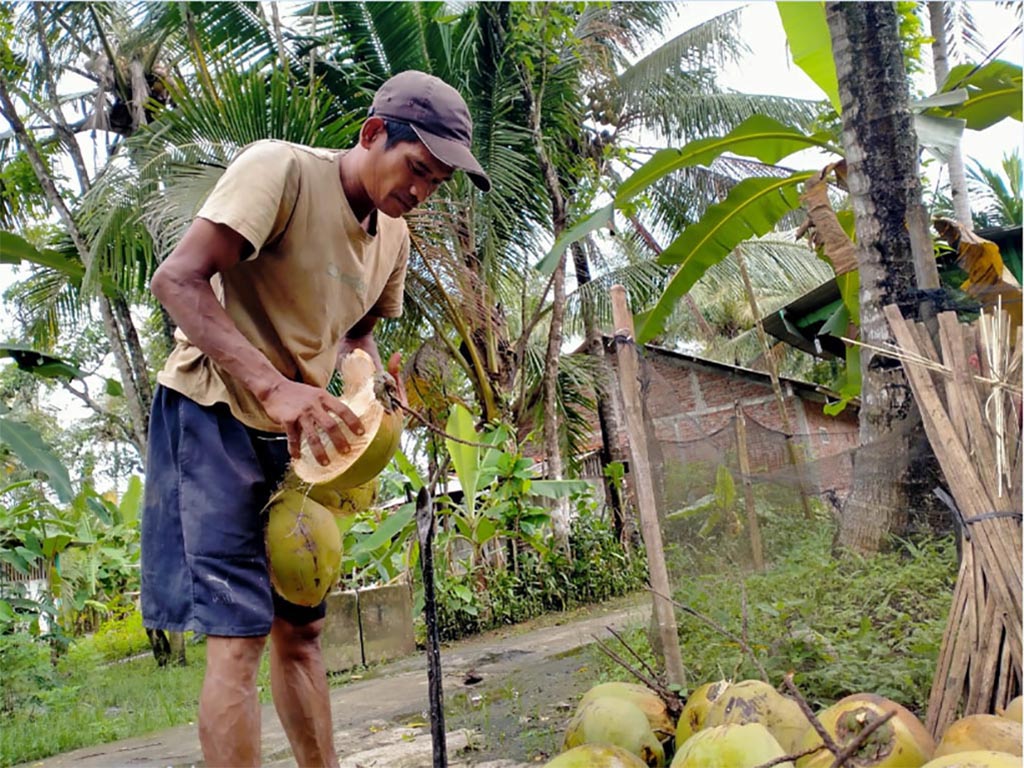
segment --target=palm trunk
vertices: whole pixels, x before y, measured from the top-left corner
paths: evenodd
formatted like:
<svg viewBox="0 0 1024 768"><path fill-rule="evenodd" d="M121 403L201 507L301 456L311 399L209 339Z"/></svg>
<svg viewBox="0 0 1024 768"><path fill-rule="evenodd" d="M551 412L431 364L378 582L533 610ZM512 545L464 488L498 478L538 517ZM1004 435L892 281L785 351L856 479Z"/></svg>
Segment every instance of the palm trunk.
<svg viewBox="0 0 1024 768"><path fill-rule="evenodd" d="M557 385L565 306L565 256L564 251L553 274L551 314L542 386L544 420L543 425L543 441L547 462L547 476L553 479L562 479L561 443L559 436L559 421ZM549 196L552 210L553 235L557 239L567 227L567 208L557 171L543 144L540 109L540 99L534 92L530 76L524 69L521 79L528 106L533 145ZM557 542L565 551L569 552L569 508L565 500L559 500L552 514L553 531Z"/></svg>
<svg viewBox="0 0 1024 768"><path fill-rule="evenodd" d="M595 315L592 300L585 293L582 297L582 314L585 333L584 353L597 359L598 369L595 385L595 403L601 437L600 462L603 473L603 482L607 504L612 516L613 526L618 539L628 548L636 527L633 520L628 516L619 485L605 470L615 461L625 465L626 457L618 438L621 430L611 394L614 380L614 372L604 349L603 337ZM577 241L571 245L577 282L580 287L591 282L590 262L583 244ZM586 247L594 247L589 237L586 242Z"/></svg>
<svg viewBox="0 0 1024 768"><path fill-rule="evenodd" d="M928 2L929 17L931 34L933 39L932 46L934 75L937 90L943 86L949 74L948 48L947 43L945 2ZM948 163L949 180L954 214L957 220L966 227L973 229L971 211L962 152L959 145L951 151Z"/></svg>
<svg viewBox="0 0 1024 768"><path fill-rule="evenodd" d="M828 3L826 7L842 103L843 140L849 171L848 181L855 215L860 277L860 338L865 343L878 346L893 342L882 308L889 303L917 306L917 286L923 281L914 262L914 239L923 235L910 229L924 222L915 133L908 105L907 82L901 54L896 12L893 3ZM908 510L932 489L927 477L922 478L914 456L923 455L916 437L921 433L921 420L900 363L861 348L863 378L860 415L860 448L855 458L853 490L844 507L837 544L862 552L880 551L890 534L905 532L910 519Z"/></svg>

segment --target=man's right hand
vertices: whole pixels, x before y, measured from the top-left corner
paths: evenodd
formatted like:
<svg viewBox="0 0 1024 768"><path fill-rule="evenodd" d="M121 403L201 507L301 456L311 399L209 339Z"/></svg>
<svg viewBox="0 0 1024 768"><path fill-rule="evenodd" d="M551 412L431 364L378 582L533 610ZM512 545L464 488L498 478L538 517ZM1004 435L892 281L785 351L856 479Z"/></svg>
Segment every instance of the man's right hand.
<svg viewBox="0 0 1024 768"><path fill-rule="evenodd" d="M339 453L347 453L350 447L336 416L341 419L352 432L360 436L363 432L363 427L357 416L342 402L323 389L298 382L283 380L270 389L261 398L261 403L268 416L282 427L287 435L290 455L294 459L300 458L302 441L308 442L314 458L323 466L330 461L321 438L321 432L325 432Z"/></svg>

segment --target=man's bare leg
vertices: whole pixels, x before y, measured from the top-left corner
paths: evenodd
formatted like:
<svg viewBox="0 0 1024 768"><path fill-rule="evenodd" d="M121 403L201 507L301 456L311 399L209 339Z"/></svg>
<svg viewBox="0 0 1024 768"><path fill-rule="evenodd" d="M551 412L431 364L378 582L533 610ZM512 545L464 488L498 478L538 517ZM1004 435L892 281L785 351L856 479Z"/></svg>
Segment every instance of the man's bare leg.
<svg viewBox="0 0 1024 768"><path fill-rule="evenodd" d="M324 623L323 619L304 625L296 626L276 617L272 623L270 658L271 685L275 707L286 733L299 766L324 766L335 768L338 762L334 746L329 694L320 645L320 635Z"/></svg>
<svg viewBox="0 0 1024 768"><path fill-rule="evenodd" d="M260 751L261 737L260 710L256 682L261 654L266 641L265 637L243 638L208 636L206 642L207 659L205 676L199 704L199 735L205 763L209 768L224 767L237 768L260 765L261 759Z"/></svg>

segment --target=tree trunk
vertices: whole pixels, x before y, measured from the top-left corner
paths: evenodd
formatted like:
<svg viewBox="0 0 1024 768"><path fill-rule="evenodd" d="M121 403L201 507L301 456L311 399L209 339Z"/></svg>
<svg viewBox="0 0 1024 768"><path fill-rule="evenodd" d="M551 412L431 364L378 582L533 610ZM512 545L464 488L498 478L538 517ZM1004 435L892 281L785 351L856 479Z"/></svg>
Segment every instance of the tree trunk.
<svg viewBox="0 0 1024 768"><path fill-rule="evenodd" d="M908 87L901 52L896 11L892 3L826 3L842 106L843 141L849 170L848 182L855 215L860 279L860 340L875 346L894 343L881 308L893 302L914 312L918 304L917 286L932 279L915 268L913 240L927 239L927 231L910 231L927 223L922 204L915 132L908 106ZM918 457L931 458L915 438L921 431L921 420L900 363L861 348L863 378L860 414L860 447L855 458L853 490L844 507L837 544L862 552L880 551L891 533L904 533L910 521L910 510L933 487L928 476L921 477Z"/></svg>
<svg viewBox="0 0 1024 768"><path fill-rule="evenodd" d="M553 275L550 323L542 384L543 411L544 415L543 440L547 463L547 477L554 479L562 479L561 443L559 436L559 423L557 382L561 349L565 306L565 291L564 287L566 257L563 251ZM533 145L551 204L553 237L557 239L567 228L567 207L557 170L544 146L539 101L534 91L530 74L521 67L521 80L528 107ZM559 499L552 513L552 525L556 543L569 553L569 509L567 500Z"/></svg>
<svg viewBox="0 0 1024 768"><path fill-rule="evenodd" d="M625 466L626 458L619 442L620 427L611 393L614 380L614 373L604 349L603 337L595 316L592 299L584 293L581 297L585 340L584 352L597 360L598 370L595 386L595 403L601 437L600 462L603 473L612 462L618 462ZM611 514L614 529L619 541L628 547L635 533L636 527L626 510L619 483L605 472L603 478L606 502ZM578 287L582 287L591 282L590 263L583 243L577 242L571 245ZM588 237L585 245L590 248L592 244Z"/></svg>
<svg viewBox="0 0 1024 768"><path fill-rule="evenodd" d="M946 2L937 2L933 1L928 3L930 29L933 40L932 45L934 77L937 90L942 87L948 77L949 71L948 49L946 31ZM951 197L955 217L964 226L973 229L971 211L962 152L958 144L951 152L947 166L949 174Z"/></svg>

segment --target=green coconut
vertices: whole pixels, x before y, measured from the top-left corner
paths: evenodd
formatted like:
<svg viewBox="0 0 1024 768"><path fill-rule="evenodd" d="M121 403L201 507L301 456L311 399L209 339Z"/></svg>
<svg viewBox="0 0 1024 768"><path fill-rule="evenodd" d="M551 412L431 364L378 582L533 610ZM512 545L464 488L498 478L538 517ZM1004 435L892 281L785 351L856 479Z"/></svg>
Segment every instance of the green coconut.
<svg viewBox="0 0 1024 768"><path fill-rule="evenodd" d="M782 757L788 754L766 727L759 723L706 726L684 742L677 751L670 768L752 768ZM792 762L785 761L775 764L781 768L793 768Z"/></svg>
<svg viewBox="0 0 1024 768"><path fill-rule="evenodd" d="M319 604L336 582L340 571L342 548L342 539L333 515L325 507L296 490L284 490L270 500L265 531L265 541L271 581L276 591L289 602L305 606L314 606Z"/></svg>
<svg viewBox="0 0 1024 768"><path fill-rule="evenodd" d="M578 709L567 727L563 745L566 750L585 744L607 744L618 746L639 757L644 764L651 767L664 767L664 748L650 727L646 715L635 704L619 698L603 697L594 699Z"/></svg>
<svg viewBox="0 0 1024 768"><path fill-rule="evenodd" d="M1022 741L1024 734L1020 723L1000 716L987 714L976 714L963 717L951 723L944 733L934 752L936 758L960 752L986 750L1022 755Z"/></svg>
<svg viewBox="0 0 1024 768"><path fill-rule="evenodd" d="M321 441L328 457L328 463L322 466L314 457L308 443L302 443L300 457L292 462L292 471L297 478L307 484L326 487L334 491L344 491L367 483L379 475L394 456L400 441L404 421L401 409L395 406L397 384L389 373L377 370L374 362L366 352L357 348L345 356L341 364L340 371L343 381L343 390L340 399L360 420L364 431L358 435L351 432L340 418L335 416L345 434L350 449L344 453L338 452L333 443L325 434L321 433Z"/></svg>
<svg viewBox="0 0 1024 768"><path fill-rule="evenodd" d="M350 489L338 489L330 485L309 486L308 496L329 509L333 514L347 516L358 514L371 508L377 499L379 482L376 477L365 483Z"/></svg>
<svg viewBox="0 0 1024 768"><path fill-rule="evenodd" d="M607 697L616 698L631 702L644 713L653 732L663 743L675 734L675 724L663 699L656 693L644 685L626 682L609 682L595 685L583 695L577 710L596 699Z"/></svg>
<svg viewBox="0 0 1024 768"><path fill-rule="evenodd" d="M544 764L544 768L645 768L645 764L640 758L624 749L613 745L599 744L585 744L573 748L557 756L550 761Z"/></svg>
<svg viewBox="0 0 1024 768"><path fill-rule="evenodd" d="M732 724L759 723L763 724L789 754L809 724L807 719L794 700L782 695L770 685L760 680L745 680L731 685L716 699L707 712L704 727Z"/></svg>
<svg viewBox="0 0 1024 768"><path fill-rule="evenodd" d="M951 754L936 758L925 764L922 768L1021 768L1021 760L1018 755L1002 752L987 750L974 750Z"/></svg>
<svg viewBox="0 0 1024 768"><path fill-rule="evenodd" d="M731 681L723 680L706 683L695 689L688 698L680 715L676 728L675 742L677 747L688 739L696 732L704 727L706 716L712 705L729 687Z"/></svg>
<svg viewBox="0 0 1024 768"><path fill-rule="evenodd" d="M853 741L869 724L892 711L896 714L870 734L865 742L852 757L850 765L859 768L919 768L932 758L934 751L934 740L918 719L911 712L894 701L869 693L860 693L845 697L820 713L817 718L839 747L843 747ZM835 757L826 748L797 760L797 768L830 768ZM822 740L814 729L809 726L792 752L801 752L822 744Z"/></svg>

